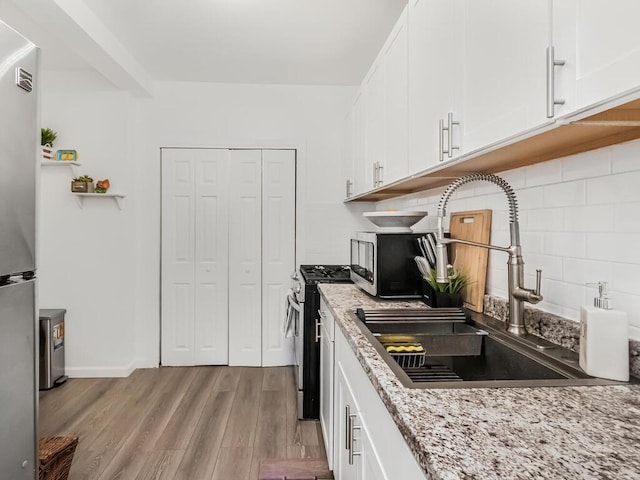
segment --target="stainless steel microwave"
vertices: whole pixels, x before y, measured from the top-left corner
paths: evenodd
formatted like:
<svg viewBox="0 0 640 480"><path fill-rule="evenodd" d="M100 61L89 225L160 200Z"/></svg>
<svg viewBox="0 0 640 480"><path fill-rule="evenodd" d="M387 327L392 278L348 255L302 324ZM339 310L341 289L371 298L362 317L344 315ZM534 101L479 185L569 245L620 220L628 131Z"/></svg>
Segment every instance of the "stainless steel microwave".
<svg viewBox="0 0 640 480"><path fill-rule="evenodd" d="M380 298L421 298L421 277L414 260L415 255L420 255L417 239L424 234L404 233L388 233L358 232L351 238L351 280L364 291Z"/></svg>

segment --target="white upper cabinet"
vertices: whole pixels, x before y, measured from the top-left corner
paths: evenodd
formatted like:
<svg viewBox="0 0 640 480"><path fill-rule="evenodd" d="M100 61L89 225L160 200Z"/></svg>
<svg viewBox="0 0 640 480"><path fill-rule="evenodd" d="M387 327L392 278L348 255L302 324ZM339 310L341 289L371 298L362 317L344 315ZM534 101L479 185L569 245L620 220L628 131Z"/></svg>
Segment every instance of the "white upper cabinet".
<svg viewBox="0 0 640 480"><path fill-rule="evenodd" d="M460 134L458 126L452 124L451 132L440 130L440 121L448 127L449 117L453 123L460 116L456 105L456 93L460 90L456 83L460 81L461 65L458 56L459 47L456 43L460 37L456 33L456 9L461 3L457 0L410 0L408 4L409 56L408 72L409 144L409 172L414 173L434 166L441 160L445 160L455 155L457 150L448 147L450 142L452 147L458 145Z"/></svg>
<svg viewBox="0 0 640 480"><path fill-rule="evenodd" d="M567 64L557 73L562 82L563 91L558 92L574 101L567 113L640 88L640 37L637 24L640 17L640 3L636 0L617 0L613 2L602 0L554 0L554 25L553 32L556 54L566 59Z"/></svg>
<svg viewBox="0 0 640 480"><path fill-rule="evenodd" d="M366 161L372 175L367 181L369 186L368 190L377 187L379 182L378 175L380 165L385 164L385 85L384 70L380 56L373 64L364 80L365 103L366 107L365 124L366 139L365 143Z"/></svg>
<svg viewBox="0 0 640 480"><path fill-rule="evenodd" d="M546 51L550 43L550 33L551 3L546 0L464 0L463 17L458 30L463 39L462 53L459 59L464 68L462 94L463 111L460 120L463 133L462 146L464 152L469 152L508 138L516 134L551 121L547 116L547 73Z"/></svg>
<svg viewBox="0 0 640 480"><path fill-rule="evenodd" d="M408 172L408 40L407 9L405 8L383 48L381 61L384 72L384 141L383 158L378 173L378 186L394 182L406 176Z"/></svg>
<svg viewBox="0 0 640 480"><path fill-rule="evenodd" d="M366 112L365 97L363 93L363 89L360 89L357 94L352 106L351 114L353 143L352 147L354 179L353 190L355 195L371 190L373 187L372 176L373 178L373 168L371 163L367 161L366 152L366 124L365 126Z"/></svg>

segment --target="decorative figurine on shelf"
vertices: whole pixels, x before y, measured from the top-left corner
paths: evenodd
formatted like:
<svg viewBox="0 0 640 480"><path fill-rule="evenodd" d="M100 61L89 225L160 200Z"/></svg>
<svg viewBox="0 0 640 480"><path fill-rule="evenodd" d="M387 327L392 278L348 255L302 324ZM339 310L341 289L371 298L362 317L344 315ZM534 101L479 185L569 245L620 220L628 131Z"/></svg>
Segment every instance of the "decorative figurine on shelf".
<svg viewBox="0 0 640 480"><path fill-rule="evenodd" d="M93 178L86 175L81 176L73 179L71 183L71 191L75 193L93 193L94 189Z"/></svg>
<svg viewBox="0 0 640 480"><path fill-rule="evenodd" d="M77 151L75 150L57 150L56 153L56 160L63 161L76 161L78 157Z"/></svg>
<svg viewBox="0 0 640 480"><path fill-rule="evenodd" d="M106 193L109 188L110 188L110 184L109 179L103 179L105 180L100 180L96 182L95 191L97 193Z"/></svg>
<svg viewBox="0 0 640 480"><path fill-rule="evenodd" d="M53 144L58 134L51 129L47 128L41 128L41 150L42 160L53 160Z"/></svg>

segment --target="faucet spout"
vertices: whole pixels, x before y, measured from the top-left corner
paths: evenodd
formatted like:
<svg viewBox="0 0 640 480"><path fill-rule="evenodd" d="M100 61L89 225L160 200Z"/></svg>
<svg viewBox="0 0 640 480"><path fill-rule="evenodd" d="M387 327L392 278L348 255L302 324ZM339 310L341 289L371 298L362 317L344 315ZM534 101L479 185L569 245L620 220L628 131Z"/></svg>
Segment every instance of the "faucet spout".
<svg viewBox="0 0 640 480"><path fill-rule="evenodd" d="M524 322L524 302L537 303L543 299L540 293L541 279L541 270L537 270L536 290L524 288L524 262L522 258L520 241L517 200L513 188L503 179L493 174L479 173L474 173L459 178L450 184L443 193L438 204L436 259L437 282L442 283L448 283L447 269L448 261L446 244L458 243L506 252L509 256L508 267L509 317L507 328L509 332L519 336L527 333ZM456 239L444 238L444 218L446 214L446 206L453 192L462 185L476 181L487 181L496 185L503 190L507 198L509 209L510 223L509 227L511 246L503 247Z"/></svg>

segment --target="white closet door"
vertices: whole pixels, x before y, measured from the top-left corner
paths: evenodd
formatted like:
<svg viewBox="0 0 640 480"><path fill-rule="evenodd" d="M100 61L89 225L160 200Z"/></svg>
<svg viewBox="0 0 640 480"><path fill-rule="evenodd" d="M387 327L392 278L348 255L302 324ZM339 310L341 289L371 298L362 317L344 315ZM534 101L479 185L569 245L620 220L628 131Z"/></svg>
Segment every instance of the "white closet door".
<svg viewBox="0 0 640 480"><path fill-rule="evenodd" d="M227 364L228 343L227 334L228 313L227 282L227 190L227 150L165 149L162 153L162 300L161 310L162 324L162 365Z"/></svg>
<svg viewBox="0 0 640 480"><path fill-rule="evenodd" d="M293 344L291 338L285 338L282 329L285 312L284 300L290 284L290 275L295 269L295 150L263 150L262 201L262 228L263 232L262 247L262 366L288 365L293 363Z"/></svg>
<svg viewBox="0 0 640 480"><path fill-rule="evenodd" d="M162 150L162 251L161 312L162 324L161 361L163 365L192 365L194 361L194 301L195 297L193 264L195 255L194 222L194 171L195 165L192 159L192 152L185 150Z"/></svg>
<svg viewBox="0 0 640 480"><path fill-rule="evenodd" d="M231 150L229 165L229 340L229 365L261 366L261 355L261 275L261 248L262 244L261 205L261 150Z"/></svg>
<svg viewBox="0 0 640 480"><path fill-rule="evenodd" d="M196 164L195 187L196 191L195 216L195 233L196 237L195 256L195 283L196 287L195 310L195 365L226 365L228 361L228 166L229 151L225 149L201 149L194 152Z"/></svg>

